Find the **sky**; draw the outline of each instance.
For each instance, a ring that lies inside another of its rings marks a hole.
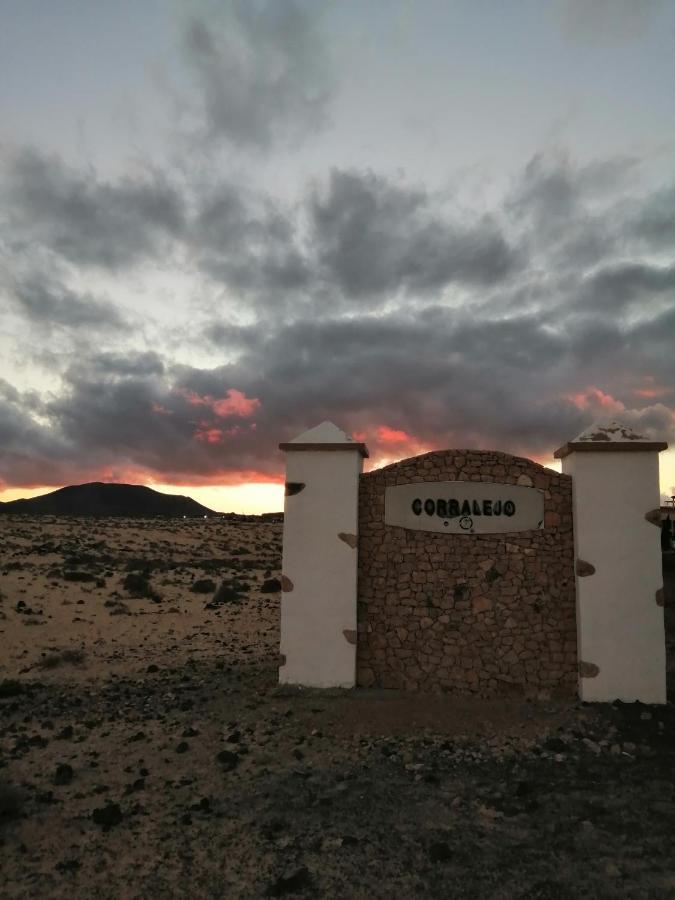
[[[133,482],[191,496],[220,511],[257,512],[282,509],[284,460],[278,444],[327,419],[369,445],[371,467],[433,449],[465,447],[502,450],[552,465],[552,452],[596,420],[617,419],[675,446],[675,4],[656,0],[238,0],[168,2],[164,0],[0,0],[0,501],[93,480]],[[675,495],[675,450],[661,454],[661,493]]]

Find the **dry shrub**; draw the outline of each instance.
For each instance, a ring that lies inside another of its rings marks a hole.
[[[39,668],[46,669],[53,669],[58,667],[63,664],[68,664],[78,666],[83,665],[86,659],[86,652],[78,648],[66,648],[66,649],[50,653],[44,656],[37,664]]]

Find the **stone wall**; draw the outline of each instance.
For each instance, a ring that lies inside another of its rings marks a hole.
[[[359,550],[357,684],[422,691],[470,692],[482,695],[560,693],[573,694],[577,687],[577,663],[571,478],[524,459],[493,451],[446,450],[429,453],[361,475],[359,498]],[[384,525],[385,487],[400,484],[457,480],[528,485],[544,491],[545,524],[542,530],[487,535],[439,534]]]

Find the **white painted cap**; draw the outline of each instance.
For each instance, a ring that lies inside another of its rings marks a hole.
[[[353,443],[352,438],[348,436],[333,423],[329,421],[325,421],[320,424],[304,432],[291,440],[291,443]]]
[[[607,423],[597,423],[584,430],[579,436],[564,445],[554,452],[554,458],[563,458],[575,451],[622,451],[626,450],[661,451],[667,449],[667,443],[662,441],[656,441],[652,438],[639,433],[629,426],[615,421]]]

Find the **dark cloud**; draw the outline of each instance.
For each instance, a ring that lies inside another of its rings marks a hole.
[[[657,300],[664,295],[675,301],[675,264],[669,267],[652,265],[644,263],[613,263],[594,272],[584,280],[580,302],[595,314],[605,311],[618,315],[628,307],[640,304],[639,313],[648,314],[652,300]]]
[[[157,253],[165,238],[181,236],[185,226],[185,212],[182,196],[160,175],[144,178],[124,177],[115,182],[102,182],[92,173],[85,173],[68,168],[57,158],[43,155],[32,149],[23,149],[4,157],[0,189],[7,229],[15,241],[44,246],[72,263],[114,270],[133,264]]]
[[[0,381],[0,488],[4,485],[62,484],[60,465],[67,451],[57,429],[53,429],[44,417],[44,403],[32,392],[21,392],[4,382]],[[36,414],[43,418],[36,419]]]
[[[64,390],[25,410],[26,399],[0,383],[4,414],[0,474],[6,481],[41,477],[40,472],[110,471],[140,473],[179,483],[214,479],[223,484],[243,471],[277,476],[283,463],[276,444],[327,418],[365,437],[376,457],[394,458],[442,446],[485,446],[528,455],[545,455],[599,418],[615,417],[673,439],[675,391],[675,264],[662,253],[659,262],[644,251],[647,230],[636,236],[635,223],[652,215],[659,195],[627,199],[614,190],[631,166],[625,161],[579,167],[562,158],[539,158],[529,165],[494,219],[453,217],[428,192],[364,172],[334,171],[322,187],[314,187],[294,211],[228,180],[191,198],[192,215],[182,238],[200,270],[245,310],[247,326],[214,311],[208,325],[185,336],[194,352],[219,353],[229,363],[211,368],[176,365],[158,343],[153,352],[83,352],[63,375]],[[49,310],[52,294],[25,302],[26,309]],[[83,309],[56,303],[63,320]],[[582,250],[592,235],[600,235],[591,253]],[[83,332],[98,323],[82,320]]]
[[[370,173],[333,170],[326,190],[316,190],[310,200],[310,239],[326,279],[333,282],[348,296],[357,297],[370,294],[393,293],[404,290],[414,294],[436,292],[453,281],[477,284],[491,284],[508,276],[520,263],[519,254],[508,244],[496,223],[487,216],[475,222],[457,223],[446,217],[424,190],[399,185]]]
[[[41,414],[48,422],[55,446],[69,448],[68,466],[141,472],[180,483],[218,479],[223,484],[241,471],[277,475],[281,466],[277,443],[328,417],[365,436],[376,456],[396,456],[442,446],[487,446],[518,453],[546,455],[596,419],[612,415],[671,438],[675,437],[675,423],[668,403],[632,389],[645,384],[658,387],[669,373],[653,365],[649,334],[657,333],[664,345],[675,341],[675,317],[664,312],[651,323],[611,330],[611,341],[602,330],[585,329],[587,343],[583,352],[580,325],[552,329],[532,314],[501,321],[476,317],[435,306],[415,315],[405,313],[297,322],[268,331],[255,327],[230,330],[241,351],[236,362],[213,369],[169,366],[152,354],[124,358],[107,354],[81,360],[65,375],[66,391],[47,402]],[[4,437],[0,476],[16,480],[12,449],[22,442]],[[49,445],[44,433],[37,444],[34,431],[24,447]],[[630,379],[617,361],[631,359]],[[405,438],[391,445],[391,430]],[[43,463],[38,453],[35,470]],[[54,458],[64,460],[63,449]]]
[[[89,331],[109,330],[114,331],[128,331],[130,327],[118,309],[109,301],[98,299],[89,294],[78,294],[53,280],[50,285],[36,275],[12,284],[8,290],[14,301],[15,306],[33,325],[47,329],[58,326],[70,329],[83,329]]]
[[[519,250],[508,243],[495,220],[487,216],[465,223],[450,219],[427,192],[396,183],[368,172],[333,170],[325,186],[314,186],[294,216],[266,200],[229,185],[222,186],[203,203],[196,219],[193,239],[200,268],[214,279],[247,296],[268,311],[288,311],[290,303],[297,316],[301,310],[342,307],[357,303],[377,306],[400,294],[427,300],[438,295],[448,284],[491,286],[512,276],[525,262]]]
[[[514,227],[520,230],[530,254],[552,271],[585,269],[616,253],[625,241],[621,226],[627,216],[617,200],[628,188],[638,168],[638,161],[630,157],[592,161],[584,165],[577,165],[562,150],[536,154],[525,167],[507,198],[506,207],[513,220]]]
[[[296,222],[269,200],[230,184],[221,185],[200,204],[193,226],[192,239],[200,268],[212,278],[227,285],[232,290],[246,295],[261,294],[266,300],[271,292],[280,295],[309,287],[312,279],[311,262],[304,254],[298,242]]]
[[[640,240],[646,248],[653,250],[664,249],[671,251],[675,243],[675,187],[669,187],[653,193],[646,198],[634,205],[633,215],[629,217],[625,229],[626,236]]]
[[[268,149],[273,143],[293,141],[324,125],[332,92],[332,83],[327,64],[327,49],[317,28],[316,11],[312,5],[291,0],[264,0],[254,3],[243,0],[228,0],[207,16],[194,15],[186,24],[183,37],[184,52],[188,63],[195,75],[201,95],[203,130],[207,138],[226,141],[244,149]]]

